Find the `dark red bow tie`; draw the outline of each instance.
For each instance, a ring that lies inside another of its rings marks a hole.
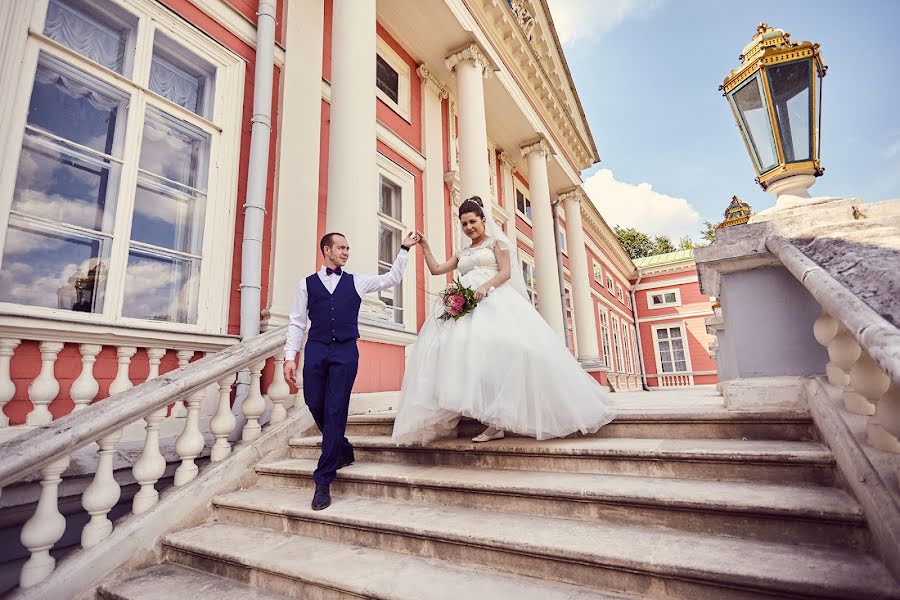
[[[326,267],[326,274],[330,276],[331,275],[335,275],[335,274],[339,276],[343,273],[341,267],[337,267],[333,269],[332,268]]]

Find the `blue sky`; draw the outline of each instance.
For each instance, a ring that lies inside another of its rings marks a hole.
[[[828,72],[823,85],[822,163],[826,172],[811,190],[813,196],[857,197],[869,202],[900,197],[900,38],[895,29],[900,20],[900,0],[798,0],[748,3],[719,0],[548,0],[583,105],[602,160],[583,174],[587,191],[611,225],[620,224],[678,238],[687,233],[696,240],[703,220],[718,221],[732,195],[737,194],[757,211],[774,204],[774,197],[762,191],[754,182],[755,173],[725,99],[717,89],[731,69],[739,65],[738,56],[761,20],[790,33],[792,41],[819,41]]]

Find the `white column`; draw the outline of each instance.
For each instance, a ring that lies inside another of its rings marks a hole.
[[[484,89],[483,80],[490,75],[491,62],[477,44],[472,43],[447,57],[446,66],[456,74],[459,111],[459,166],[461,182],[461,192],[463,200],[474,195],[480,196],[487,205],[490,198],[490,181]]]
[[[332,35],[332,64],[327,216],[325,229],[343,233],[348,239],[351,250],[351,267],[354,272],[377,274],[378,224],[377,220],[378,194],[376,135],[375,69],[376,63],[376,0],[335,0],[333,6]],[[367,295],[361,311],[371,316],[384,316],[383,304],[372,295]]]
[[[543,139],[522,147],[522,154],[527,160],[529,189],[531,196],[533,235],[535,258],[535,285],[537,294],[538,311],[554,331],[564,340],[566,339],[562,313],[558,270],[547,164],[547,158],[550,152]]]
[[[16,349],[21,342],[19,339],[3,338],[0,341],[0,427],[8,427],[8,418],[3,412],[3,408],[15,395],[15,385],[10,376],[10,363]]]
[[[282,77],[281,106],[291,108],[280,112],[278,130],[285,133],[278,138],[279,182],[275,210],[275,227],[272,278],[265,316],[265,328],[286,323],[294,291],[299,280],[315,270],[317,265],[317,219],[318,203],[322,96],[321,92],[324,4],[321,0],[293,0],[285,4],[284,27],[288,40]]]
[[[591,292],[591,275],[589,271],[585,237],[582,224],[581,203],[585,195],[579,188],[560,195],[565,213],[567,238],[573,289],[574,314],[577,349],[577,356],[580,361],[599,362],[599,354],[593,303]]]
[[[510,216],[510,225],[507,234],[511,240],[515,240],[515,214],[515,178],[516,166],[512,161],[506,152],[501,152],[500,156],[501,170],[501,182],[502,192],[501,205]]]
[[[99,384],[93,374],[93,370],[97,355],[102,351],[102,345],[86,344],[80,344],[79,348],[82,358],[82,370],[78,377],[73,383],[70,389],[70,395],[75,405],[73,412],[87,407],[95,398],[99,390]]]
[[[446,214],[444,190],[444,159],[442,113],[442,100],[448,97],[446,86],[424,65],[420,65],[417,72],[422,81],[423,95],[423,114],[424,148],[426,163],[424,175],[424,204],[425,236],[439,261],[445,259],[445,224]],[[432,294],[437,294],[445,287],[444,277],[426,275],[426,291]],[[426,310],[430,312],[434,303],[426,298]]]
[[[40,342],[39,346],[41,353],[42,366],[38,376],[29,386],[28,395],[34,409],[26,416],[26,425],[46,425],[52,423],[53,417],[49,410],[49,406],[59,393],[59,383],[55,376],[55,364],[59,353],[65,345],[59,342]]]

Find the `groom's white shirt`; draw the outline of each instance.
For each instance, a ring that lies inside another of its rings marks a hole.
[[[303,336],[308,324],[308,294],[306,282],[306,278],[302,278],[296,289],[289,317],[289,324],[285,349],[285,360],[293,361],[300,348]],[[408,251],[402,248],[396,258],[390,271],[381,275],[374,276],[359,274],[353,274],[354,286],[361,299],[366,294],[384,290],[398,285],[402,280],[404,271],[408,260]],[[317,274],[329,293],[333,293],[342,276],[336,274],[328,275],[323,265]]]

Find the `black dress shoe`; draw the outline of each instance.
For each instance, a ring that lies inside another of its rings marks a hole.
[[[329,486],[328,484],[317,484],[315,487],[315,491],[311,506],[312,509],[316,511],[326,509],[331,503],[331,498]]]
[[[340,469],[347,466],[354,464],[355,460],[355,458],[351,456],[351,457],[343,459],[341,463],[338,465],[337,469]]]

